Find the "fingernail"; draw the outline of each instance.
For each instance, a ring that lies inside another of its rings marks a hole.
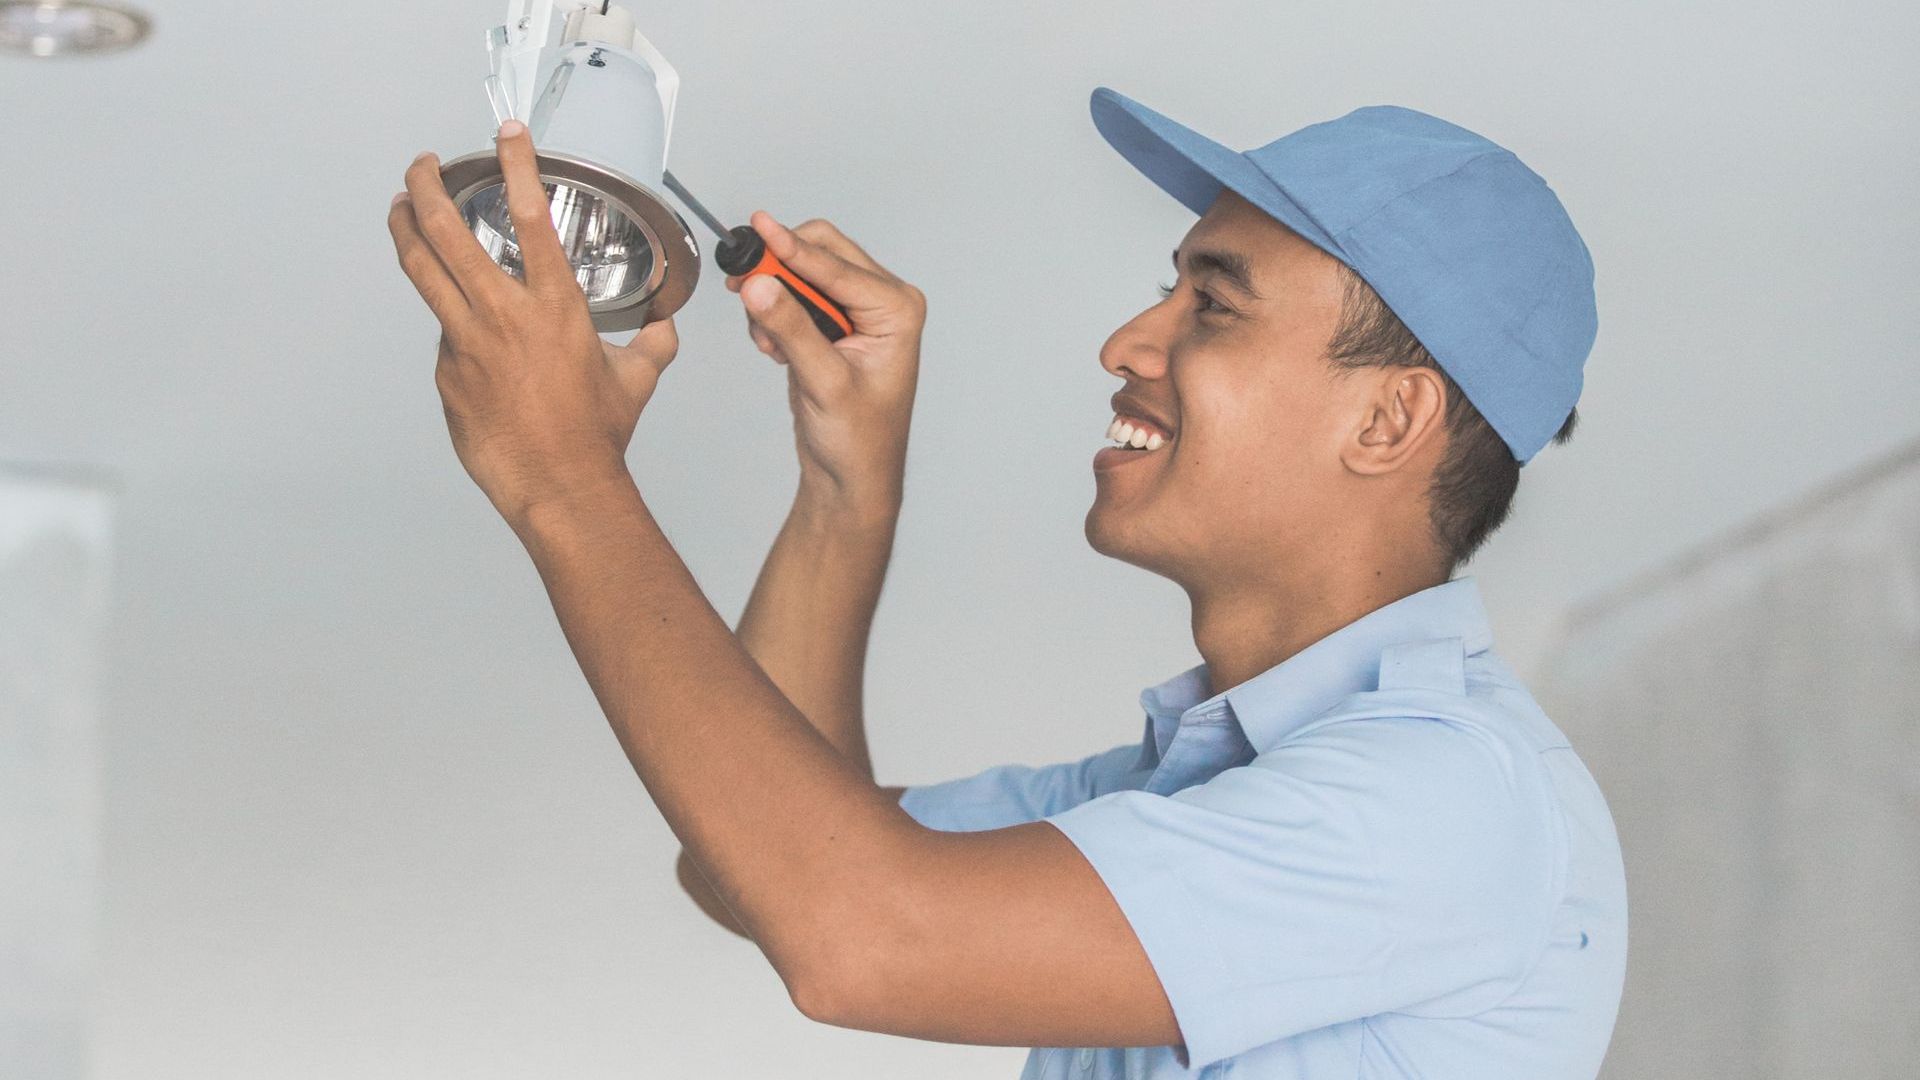
[[[402,192],[395,195],[390,203],[390,207],[399,205],[404,200],[408,197],[406,192]]]
[[[412,160],[416,164],[431,158],[433,155],[431,151],[423,151]]]
[[[780,286],[767,277],[757,275],[742,286],[742,294],[751,310],[764,311],[772,307]]]
[[[526,130],[525,125],[519,120],[510,118],[501,124],[499,130],[499,136],[509,138],[518,137]]]

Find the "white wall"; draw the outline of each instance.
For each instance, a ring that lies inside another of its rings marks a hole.
[[[107,613],[112,497],[110,481],[81,471],[0,462],[0,1077],[73,1080],[86,1074],[97,941],[102,806],[99,717],[102,635]]]
[[[1909,1077],[1920,1052],[1920,727],[1920,442],[1901,453],[1698,551],[1576,612],[1540,683],[1540,700],[1556,715],[1609,795],[1628,871],[1630,944],[1627,981],[1606,1077],[1695,1080],[1735,1077]]]
[[[431,377],[436,326],[395,265],[383,215],[412,154],[486,146],[481,37],[498,0],[292,4],[148,0],[158,29],[144,50],[101,63],[0,63],[8,132],[1,146],[0,453],[99,461],[125,476],[106,727],[104,951],[96,1059],[102,1079],[455,1076],[1013,1076],[1022,1051],[922,1044],[807,1024],[753,949],[703,922],[671,880],[674,849],[573,666],[532,570],[451,455]],[[1831,8],[1743,3],[1152,3],[720,3],[644,5],[641,24],[684,75],[674,171],[722,215],[830,216],[931,297],[904,521],[870,660],[871,741],[885,781],[932,781],[1008,760],[1060,760],[1138,736],[1137,690],[1196,661],[1178,589],[1089,552],[1080,533],[1113,380],[1096,359],[1105,336],[1148,303],[1191,216],[1121,161],[1091,128],[1086,97],[1106,83],[1241,148],[1370,103],[1405,103],[1465,124],[1513,148],[1559,191],[1596,255],[1601,321],[1576,439],[1529,464],[1516,517],[1477,564],[1504,652],[1525,665],[1564,605],[1920,432],[1913,401],[1920,141],[1911,138],[1920,9],[1888,0]],[[782,371],[750,347],[733,295],[705,286],[679,320],[684,347],[636,437],[631,460],[658,513],[720,611],[737,616],[796,476]]]

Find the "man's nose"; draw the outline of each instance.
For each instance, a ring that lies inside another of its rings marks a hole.
[[[1160,379],[1166,374],[1169,341],[1172,329],[1170,314],[1163,303],[1150,307],[1113,332],[1102,347],[1100,357],[1103,368],[1116,376],[1143,379]]]

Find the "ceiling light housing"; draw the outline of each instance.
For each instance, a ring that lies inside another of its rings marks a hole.
[[[496,124],[517,117],[530,128],[555,227],[588,301],[594,327],[603,332],[627,331],[669,317],[688,300],[700,275],[699,249],[687,224],[660,194],[679,79],[676,71],[636,29],[630,12],[599,0],[508,0],[508,23],[491,29],[486,40],[491,70],[485,84]],[[523,274],[496,152],[491,148],[445,161],[441,176],[457,208],[497,264],[516,277]]]
[[[146,39],[151,31],[151,19],[134,9],[98,0],[0,0],[0,49],[41,58],[108,53],[126,49]]]

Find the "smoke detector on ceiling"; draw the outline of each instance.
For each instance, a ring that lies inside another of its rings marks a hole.
[[[126,49],[146,39],[151,29],[151,19],[138,10],[99,0],[0,0],[0,50],[37,57],[99,54]]]

